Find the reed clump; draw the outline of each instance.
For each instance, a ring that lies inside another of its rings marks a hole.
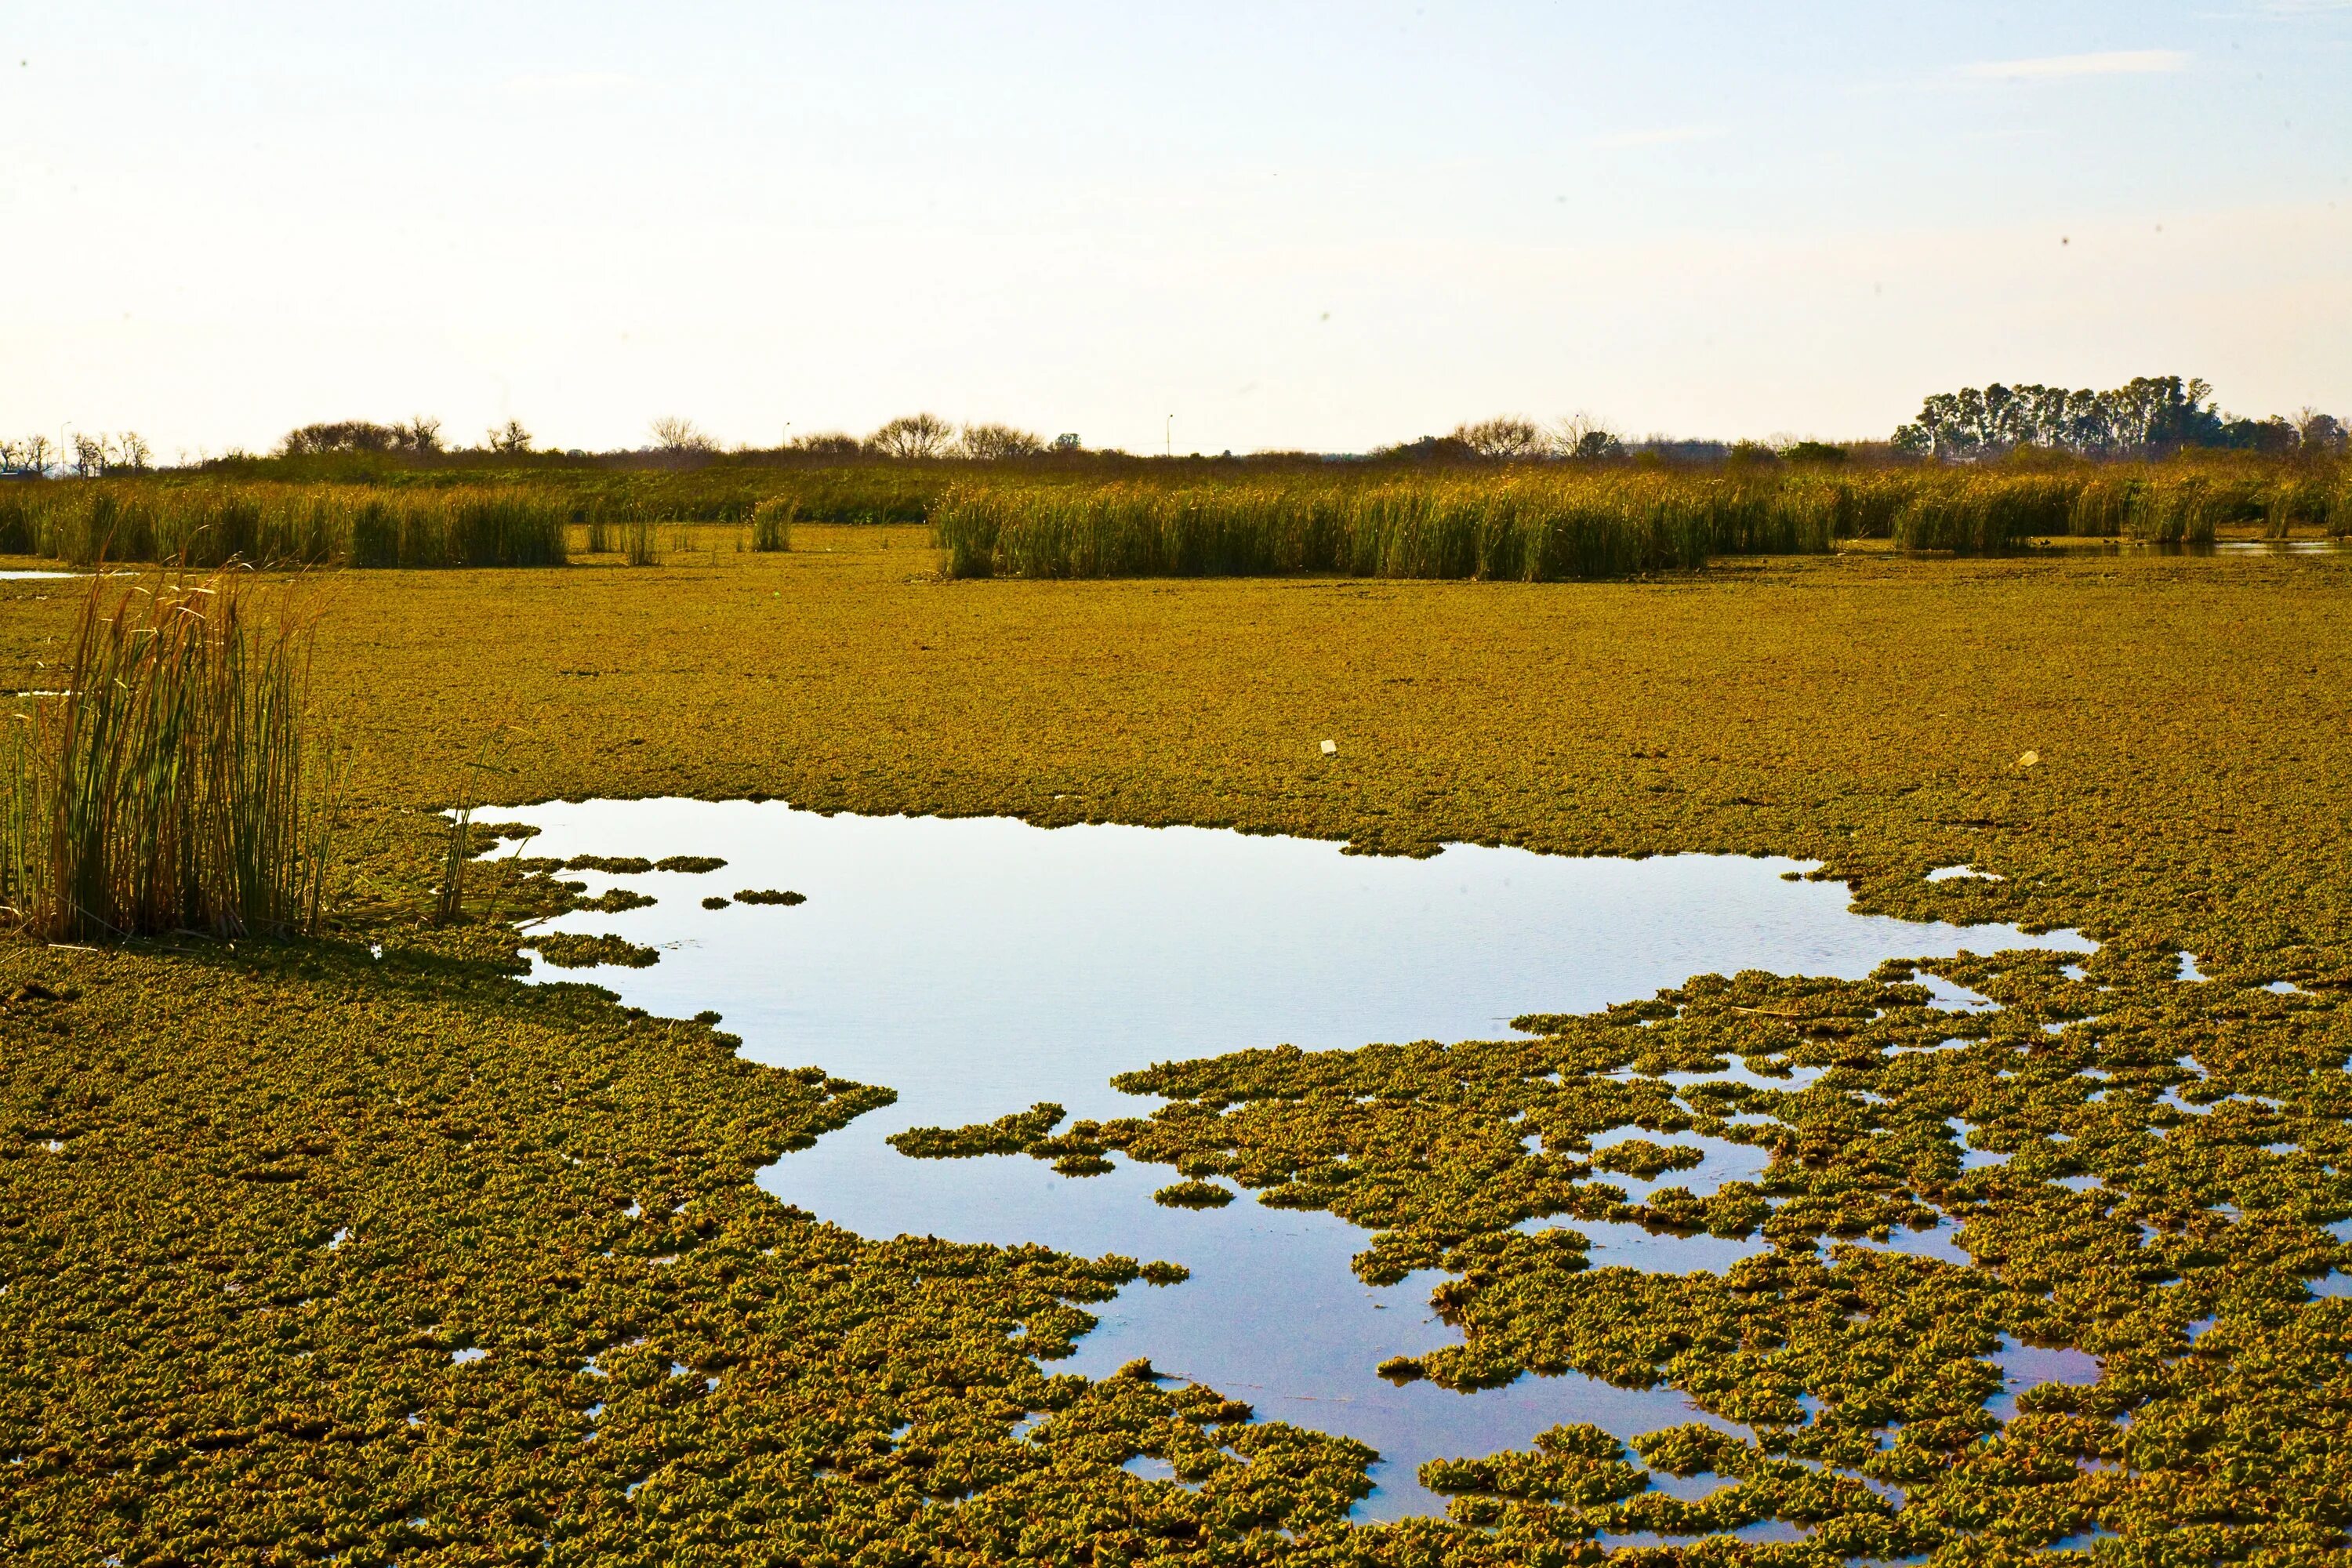
[[[656,565],[659,563],[654,524],[650,520],[635,519],[625,522],[621,529],[621,552],[626,564],[633,567]]]
[[[2220,524],[2264,521],[2267,509],[2262,487],[2242,481],[2233,482],[2200,475],[2182,478],[2171,482],[2142,485],[2135,489],[2126,514],[2125,535],[2144,542],[2210,544]]]
[[[1826,512],[1778,505],[1778,499],[1722,480],[1693,485],[1640,474],[1589,480],[1505,474],[1382,481],[1268,480],[1171,487],[1131,483],[970,485],[948,491],[934,509],[933,520],[950,577],[1011,575],[1044,577],[1244,575],[1318,571],[1357,576],[1547,581],[1627,576],[1699,567],[1713,550],[1753,548],[1766,539],[1789,549],[1827,549]]]
[[[2031,538],[2068,534],[2080,481],[2056,476],[1973,474],[1952,476],[1937,474],[1917,482],[1893,514],[1892,538],[1906,550],[1946,550],[1964,554],[1992,554],[2017,548]]]
[[[55,942],[194,931],[223,938],[311,934],[322,921],[333,857],[338,763],[313,728],[307,700],[312,621],[283,600],[264,607],[247,574],[231,569],[199,579],[175,575],[125,588],[94,581],[55,692],[34,695],[12,719],[4,821],[0,819],[0,902],[24,931]]]
[[[761,501],[754,508],[751,521],[751,548],[756,552],[789,552],[792,547],[792,525],[798,512],[797,501],[788,497],[774,497]]]

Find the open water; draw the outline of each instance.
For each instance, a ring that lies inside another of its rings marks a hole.
[[[893,1087],[899,1101],[778,1161],[760,1179],[776,1196],[869,1237],[910,1233],[1176,1260],[1192,1271],[1178,1287],[1129,1286],[1061,1367],[1099,1376],[1135,1357],[1254,1404],[1260,1415],[1358,1437],[1382,1454],[1361,1518],[1391,1518],[1443,1509],[1413,1479],[1422,1460],[1518,1448],[1556,1422],[1590,1421],[1624,1438],[1702,1415],[1672,1389],[1622,1390],[1581,1376],[1534,1377],[1475,1395],[1378,1379],[1376,1363],[1456,1341],[1426,1306],[1434,1274],[1373,1289],[1349,1270],[1369,1235],[1329,1215],[1264,1208],[1245,1194],[1223,1210],[1171,1210],[1150,1198],[1175,1172],[1124,1162],[1108,1175],[1072,1180],[1025,1156],[928,1162],[901,1156],[884,1139],[905,1127],[978,1122],[1051,1100],[1077,1118],[1145,1114],[1158,1102],[1112,1090],[1112,1075],[1152,1063],[1286,1043],[1308,1048],[1506,1037],[1514,1015],[1600,1009],[1712,970],[1864,976],[1882,960],[2017,947],[2089,948],[2076,933],[1917,923],[1850,913],[1842,886],[1783,879],[1803,862],[1729,857],[1578,858],[1459,845],[1426,860],[1347,856],[1336,843],[1202,829],[1084,826],[1045,830],[1010,819],[832,816],[767,803],[658,800],[544,805],[495,815],[541,826],[530,855],[724,856],[712,874],[572,875],[654,896],[650,909],[564,916],[558,930],[615,934],[662,952],[651,969],[540,970],[540,978],[590,978],[662,1016],[719,1010],[748,1058]],[[1676,1272],[1723,1268],[1759,1245],[1650,1235],[1632,1226],[1578,1226],[1595,1241],[1594,1262]],[[1760,1169],[1760,1151],[1707,1140],[1706,1166],[1663,1179],[1701,1192]],[[764,888],[803,893],[803,905],[700,908],[702,898]]]

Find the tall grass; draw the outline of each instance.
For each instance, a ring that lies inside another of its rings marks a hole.
[[[2246,488],[2222,485],[2198,475],[2170,483],[2143,485],[2134,490],[2126,509],[2124,531],[2130,538],[2151,543],[2211,543],[2220,523],[2260,520],[2264,513],[2258,499]]]
[[[1890,539],[1910,549],[1994,553],[2052,535],[2200,542],[2224,528],[2352,533],[2352,468],[2340,459],[2285,460],[2210,455],[2155,463],[2096,463],[2032,457],[2013,463],[1834,468],[1767,462],[1706,468],[1568,464],[1412,466],[1305,461],[1280,467],[1124,459],[1118,466],[861,464],[839,468],[723,465],[677,471],[386,468],[364,484],[184,477],[0,484],[0,552],[215,564],[232,559],[409,567],[561,563],[572,527],[591,552],[655,562],[656,525],[718,522],[746,528],[751,549],[787,548],[793,523],[931,521],[961,572],[1024,572],[1044,575],[1307,570],[1437,576],[1612,576],[1695,563],[1709,556],[1821,550],[1837,539]]]
[[[331,751],[312,731],[307,701],[311,622],[284,601],[261,607],[248,574],[231,569],[202,579],[170,577],[122,588],[94,579],[57,694],[33,697],[10,719],[5,819],[0,821],[0,902],[26,931],[56,942],[193,930],[224,937],[299,934],[319,929],[332,857],[337,769]]]
[[[1327,572],[1356,575],[1537,580],[1618,577],[1700,565],[1716,556],[1823,552],[1839,539],[1887,538],[1906,550],[1985,554],[2015,550],[2038,538],[2082,536],[2203,544],[2224,527],[2267,525],[2275,534],[2304,517],[2352,533],[2352,492],[2341,469],[2297,473],[2256,466],[2081,466],[2051,471],[1928,466],[1846,475],[1796,468],[1661,471],[1525,468],[1234,479],[1192,484],[1013,479],[967,483],[946,491],[932,511],[949,574],[1060,577]]]
[[[1938,473],[1915,484],[1892,514],[1892,538],[1906,550],[1948,550],[1968,554],[2002,552],[2033,537],[2068,534],[2073,530],[2078,483],[2060,477],[1968,474],[1947,477]]]
[[[0,552],[47,557],[83,566],[103,560],[217,567],[234,560],[280,564],[337,563],[365,567],[537,566],[564,563],[569,510],[554,497],[524,486],[473,486],[436,488],[122,481],[17,482],[0,490]]]
[[[789,552],[792,547],[792,525],[798,512],[798,503],[790,497],[776,497],[761,501],[751,514],[751,546],[754,552]]]
[[[653,521],[646,519],[635,519],[621,525],[622,552],[627,564],[631,566],[650,566],[659,563]]]

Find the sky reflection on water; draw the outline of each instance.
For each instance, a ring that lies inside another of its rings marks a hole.
[[[829,816],[769,803],[662,800],[545,805],[498,814],[541,826],[530,855],[721,855],[730,864],[709,875],[582,876],[594,892],[617,881],[657,900],[650,909],[564,916],[557,930],[616,934],[663,952],[652,969],[538,973],[593,979],[659,1016],[718,1009],[751,1059],[892,1086],[900,1100],[776,1163],[760,1179],[777,1196],[870,1237],[908,1233],[1179,1260],[1194,1271],[1185,1285],[1129,1287],[1065,1366],[1097,1376],[1137,1356],[1255,1404],[1262,1415],[1360,1437],[1385,1456],[1362,1517],[1393,1518],[1442,1506],[1412,1479],[1422,1459],[1515,1448],[1556,1422],[1588,1420],[1626,1437],[1697,1415],[1678,1393],[1618,1390],[1582,1377],[1533,1378],[1473,1396],[1376,1378],[1375,1364],[1458,1340],[1426,1307],[1434,1275],[1369,1289],[1349,1268],[1370,1237],[1330,1215],[1265,1208],[1247,1197],[1220,1211],[1169,1210],[1149,1199],[1174,1173],[1122,1162],[1108,1175],[1071,1180],[1028,1158],[912,1161],[883,1142],[907,1126],[966,1124],[1054,1100],[1076,1118],[1144,1114],[1158,1101],[1117,1093],[1108,1079],[1150,1063],[1288,1043],[1309,1048],[1504,1037],[1519,1013],[1583,1011],[1647,995],[1696,973],[1747,969],[1861,978],[1882,960],[2017,947],[2088,948],[2075,934],[1914,923],[1850,913],[1842,886],[1781,879],[1805,862],[1729,857],[1574,858],[1460,845],[1425,861],[1346,856],[1335,843],[1201,829],[1087,826],[1045,830],[1009,819]],[[1584,1225],[1597,1263],[1660,1269],[1724,1268],[1756,1244],[1650,1235],[1632,1226]],[[1706,1164],[1630,1190],[1754,1179],[1763,1152],[1706,1139]],[[805,905],[701,909],[702,897],[761,887],[803,892]]]

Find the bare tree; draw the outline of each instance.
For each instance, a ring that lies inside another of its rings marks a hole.
[[[517,419],[510,417],[503,426],[491,428],[486,435],[487,445],[491,451],[508,455],[526,454],[531,450],[532,436]]]
[[[1453,435],[1480,458],[1495,460],[1517,460],[1541,455],[1547,446],[1543,431],[1530,420],[1517,416],[1500,416],[1458,426]]]
[[[26,438],[18,448],[17,461],[25,470],[39,474],[47,471],[53,447],[46,436],[37,433]]]
[[[74,459],[73,466],[77,474],[85,478],[100,477],[105,472],[107,460],[106,444],[101,434],[76,432],[73,437]]]
[[[700,454],[716,451],[716,443],[689,419],[669,415],[652,420],[650,428],[659,450],[672,454]]]
[[[442,421],[437,418],[419,415],[415,416],[404,426],[396,427],[396,444],[400,449],[417,454],[438,453],[442,448]]]
[[[941,456],[948,448],[955,434],[953,426],[935,414],[924,413],[889,420],[869,437],[867,445],[882,456],[899,458],[928,458]]]
[[[152,459],[152,448],[144,437],[135,431],[125,431],[115,440],[113,458],[109,467],[118,467],[130,472],[144,472],[149,468]]]
[[[1622,438],[1597,416],[1580,410],[1556,422],[1551,432],[1551,448],[1559,456],[1571,459],[1591,461],[1623,456]]]
[[[852,458],[863,455],[866,444],[858,438],[845,432],[822,432],[795,437],[786,444],[786,449],[813,456],[838,458]]]
[[[1034,434],[1002,424],[981,424],[965,426],[957,443],[961,456],[974,459],[990,461],[1037,456],[1045,449],[1044,442]]]

